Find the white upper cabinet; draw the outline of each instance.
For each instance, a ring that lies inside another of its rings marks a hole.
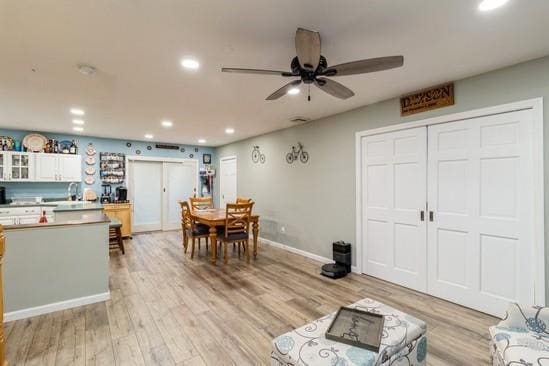
[[[2,181],[13,181],[17,182],[32,181],[34,180],[35,167],[34,165],[35,159],[34,154],[21,152],[0,152],[0,177]]]
[[[0,152],[0,180],[5,181],[31,181],[54,182],[79,182],[82,180],[81,173],[81,155],[70,155],[38,153]]]
[[[82,167],[80,155],[58,155],[58,172],[60,181],[75,181],[80,182],[82,179],[82,175],[81,171]]]
[[[38,154],[36,157],[36,181],[58,181],[58,168],[57,170],[58,161],[57,154]]]

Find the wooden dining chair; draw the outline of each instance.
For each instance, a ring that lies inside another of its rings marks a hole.
[[[240,250],[240,244],[244,245],[248,262],[250,258],[249,244],[250,230],[250,220],[253,204],[255,203],[251,202],[252,203],[232,204],[228,203],[226,206],[226,213],[225,226],[219,234],[218,232],[218,240],[224,244],[224,263],[227,263],[227,245],[230,243],[234,243],[238,244]]]
[[[202,238],[206,238],[206,251],[208,250],[209,230],[209,226],[197,223],[192,220],[191,213],[191,209],[187,201],[180,201],[180,203],[182,214],[182,220],[181,222],[183,234],[183,241],[184,253],[188,252],[187,251],[189,237],[192,241],[191,258],[192,260],[194,257],[196,241]]]
[[[237,197],[236,199],[236,203],[239,204],[241,204],[250,203],[254,201],[250,198],[241,197]]]
[[[199,210],[210,209],[214,208],[213,202],[213,198],[211,197],[192,197],[188,200],[190,200],[192,210]]]

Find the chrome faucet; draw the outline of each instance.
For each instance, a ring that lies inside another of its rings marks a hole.
[[[76,189],[75,193],[76,199],[74,200],[78,200],[78,195],[77,197],[78,189],[78,183],[74,182],[71,182],[68,186],[68,200],[71,201],[72,201],[72,188],[75,187],[76,187]]]

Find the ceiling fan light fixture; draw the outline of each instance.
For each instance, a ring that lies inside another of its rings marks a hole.
[[[292,87],[294,88],[289,89],[287,93],[287,94],[292,95],[296,95],[300,93],[300,89],[296,87]]]
[[[479,4],[478,9],[481,11],[488,11],[493,10],[502,6],[508,2],[508,0],[484,0]]]

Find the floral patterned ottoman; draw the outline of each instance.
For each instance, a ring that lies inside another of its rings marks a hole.
[[[549,366],[549,308],[536,306],[522,306],[512,302],[508,307],[505,318],[498,325],[489,328],[491,338],[490,347],[493,365],[498,366],[520,365],[529,366]]]
[[[363,299],[349,307],[377,313],[385,316],[384,327],[384,332],[379,353],[374,352],[329,340],[323,336],[330,325],[336,313],[333,313],[304,326],[282,335],[273,340],[273,350],[271,356],[271,366],[401,366],[425,366],[427,349],[426,324],[422,321],[379,302],[369,299]]]

